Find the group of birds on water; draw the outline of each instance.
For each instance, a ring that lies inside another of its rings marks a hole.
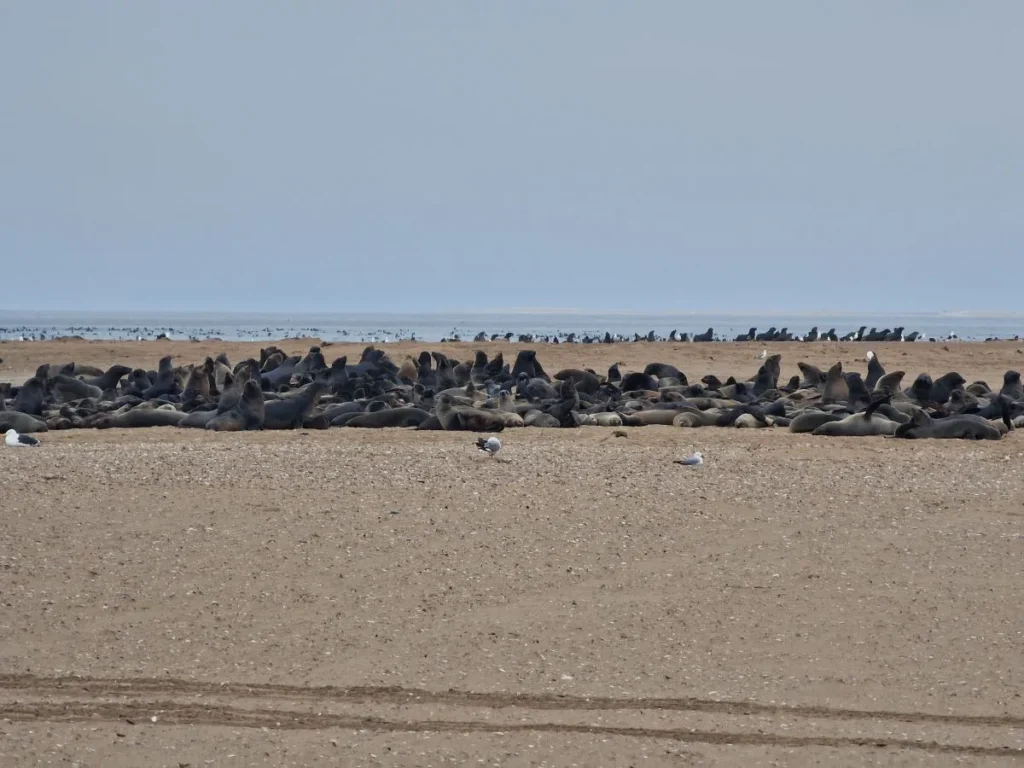
[[[631,337],[620,334],[591,335],[574,333],[537,336],[530,334],[487,334],[481,331],[474,339],[475,343],[504,341],[509,342],[535,343],[539,342],[556,344],[567,343],[598,344],[656,342],[692,342],[701,343],[734,341],[739,342],[761,341],[766,342],[814,342],[818,341],[847,342],[912,342],[927,339],[932,342],[938,341],[937,337],[926,337],[917,331],[905,333],[905,326],[880,330],[863,326],[842,336],[837,335],[835,327],[821,333],[815,325],[805,335],[793,334],[788,327],[777,328],[773,326],[766,331],[759,333],[757,327],[752,327],[745,333],[737,335],[731,339],[727,335],[717,334],[712,326],[704,332],[691,334],[674,330],[664,337],[652,330],[646,335],[634,333]],[[462,341],[458,335],[441,339],[442,343]],[[944,340],[959,340],[958,335],[951,331]]]
[[[798,375],[781,378],[781,355],[763,353],[756,371],[723,379],[709,374],[694,382],[672,364],[652,361],[641,371],[624,371],[615,363],[602,374],[590,369],[567,368],[549,376],[533,349],[521,349],[510,366],[499,351],[493,358],[478,350],[472,360],[455,360],[438,351],[425,351],[396,363],[383,350],[368,345],[355,363],[342,356],[328,364],[320,346],[312,346],[306,355],[290,355],[271,345],[254,357],[233,364],[222,354],[195,364],[176,365],[170,356],[162,358],[154,371],[117,364],[105,370],[75,363],[43,365],[22,385],[0,384],[0,431],[8,431],[7,444],[28,434],[60,429],[171,426],[219,431],[395,427],[492,433],[523,426],[560,428],[665,425],[693,428],[707,426],[754,428],[784,427],[793,432],[821,435],[997,439],[1024,422],[1024,393],[1019,372],[1009,370],[996,388],[949,371],[934,379],[924,372],[904,389],[904,370],[887,371],[876,353],[866,353],[867,371],[845,371],[840,361],[826,371],[800,361]],[[494,455],[501,446],[484,442],[479,448]]]

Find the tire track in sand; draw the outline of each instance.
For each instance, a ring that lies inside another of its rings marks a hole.
[[[735,715],[769,715],[841,720],[864,719],[971,726],[1001,726],[1024,728],[1024,716],[1002,715],[965,715],[879,710],[864,710],[807,705],[781,705],[744,701],[727,701],[686,697],[671,698],[649,697],[587,697],[567,695],[493,692],[485,693],[453,689],[443,692],[393,686],[304,686],[236,682],[214,683],[171,678],[105,678],[72,676],[46,677],[27,674],[0,675],[0,690],[22,690],[40,695],[57,693],[72,694],[83,692],[94,695],[231,695],[250,698],[274,698],[316,701],[367,702],[386,704],[437,704],[497,709],[515,707],[539,710],[615,710],[642,709],[715,713]]]
[[[304,712],[285,709],[257,709],[173,700],[185,696],[233,696],[245,699],[285,699],[306,702],[364,703],[381,705],[426,704],[495,709],[514,707],[539,711],[651,710],[845,720],[865,719],[958,726],[1024,728],[1024,718],[1007,715],[960,716],[931,713],[863,710],[814,706],[797,706],[687,698],[580,697],[544,694],[487,693],[453,690],[442,692],[396,687],[306,687],[290,685],[198,682],[178,679],[130,678],[45,677],[23,674],[0,676],[0,690],[40,697],[67,697],[70,701],[14,702],[0,703],[0,716],[12,721],[95,722],[148,721],[154,711],[160,712],[157,725],[203,725],[296,730],[351,729],[404,732],[539,732],[623,736],[717,745],[758,745],[782,747],[891,748],[950,754],[986,756],[1020,756],[1024,748],[973,745],[909,739],[819,735],[803,736],[756,732],[735,732],[677,728],[655,728],[563,723],[503,723],[474,720],[409,720]],[[156,700],[111,702],[103,699],[111,697],[161,697]]]

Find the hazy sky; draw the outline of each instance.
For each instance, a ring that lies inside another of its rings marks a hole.
[[[8,308],[418,311],[520,307],[671,310],[1022,310],[1020,269],[1024,238],[1024,1],[730,2],[473,1],[385,2],[222,0],[2,1],[0,7],[0,274]]]

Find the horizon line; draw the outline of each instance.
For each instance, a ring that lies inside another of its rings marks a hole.
[[[265,316],[269,318],[322,316],[327,315],[421,317],[520,315],[683,317],[698,317],[720,316],[734,318],[769,318],[776,317],[799,318],[829,317],[833,318],[886,317],[943,317],[968,319],[981,318],[1024,318],[1024,312],[1007,311],[957,310],[877,310],[865,311],[807,310],[789,310],[767,309],[758,311],[704,310],[660,310],[614,309],[593,310],[575,307],[509,307],[419,311],[355,310],[326,309],[320,310],[274,310],[256,311],[241,309],[156,309],[149,307],[136,309],[87,309],[83,308],[39,309],[16,309],[0,308],[0,316],[21,315],[45,315],[65,317],[80,315],[139,316],[163,314],[185,316]]]

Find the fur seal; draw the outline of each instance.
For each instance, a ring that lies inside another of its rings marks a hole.
[[[858,372],[849,372],[844,375],[848,387],[849,393],[848,403],[852,404],[865,403],[871,402],[871,395]]]
[[[451,395],[443,394],[439,397],[435,412],[443,429],[447,431],[457,430],[481,432],[492,431],[502,431],[505,427],[504,419],[498,414],[469,406],[454,406]]]
[[[765,428],[774,426],[774,420],[770,417],[763,416],[759,418],[755,413],[742,413],[733,421],[733,426],[737,428]]]
[[[265,354],[266,350],[261,350],[260,373],[268,373],[276,369],[285,361],[286,356],[282,351],[278,350]]]
[[[0,410],[0,432],[5,432],[9,429],[13,429],[17,432],[27,434],[37,432],[44,432],[48,431],[48,426],[45,422],[40,420],[29,414],[14,410],[6,410]]]
[[[548,381],[551,379],[546,374],[537,359],[537,353],[533,350],[521,350],[517,355],[510,375],[514,378],[518,378],[521,373],[526,373],[529,379],[540,378]]]
[[[824,423],[812,431],[812,435],[842,436],[855,437],[886,435],[891,436],[895,434],[899,424],[875,413],[879,406],[888,401],[889,396],[874,400],[864,412],[851,415],[838,421]]]
[[[196,366],[191,369],[184,387],[184,395],[186,399],[193,399],[210,397],[212,389],[215,385],[214,362],[212,358],[207,357],[202,366]]]
[[[171,364],[171,359],[169,356],[164,358],[160,361],[160,368],[152,385],[142,392],[142,397],[148,400],[167,395],[179,394],[181,390],[179,381]]]
[[[620,384],[620,388],[623,392],[646,391],[656,391],[658,388],[658,381],[652,376],[648,374],[639,372],[631,372],[622,378]]]
[[[360,413],[354,414],[339,425],[348,427],[365,428],[414,427],[419,427],[430,418],[430,414],[423,409],[412,407],[400,407],[378,410],[368,413]]]
[[[685,375],[676,367],[672,365],[663,363],[650,363],[645,368],[643,372],[645,375],[653,377],[657,379],[671,378],[683,383],[688,383]]]
[[[103,389],[88,384],[83,380],[59,374],[51,378],[50,383],[51,391],[57,395],[62,401],[67,402],[89,398],[98,398],[102,396]]]
[[[813,433],[817,428],[826,423],[841,421],[844,417],[839,414],[824,411],[814,410],[805,410],[794,417],[791,421],[789,427],[790,432],[795,433]]]
[[[206,429],[217,431],[237,431],[262,429],[265,415],[265,405],[262,391],[260,385],[251,378],[244,383],[239,401],[229,409],[220,413],[206,424]]]
[[[330,378],[326,368],[319,372],[312,382],[282,398],[265,403],[263,429],[292,429],[301,428],[305,420],[315,407],[322,394],[329,388]]]
[[[920,374],[914,382],[907,394],[913,399],[922,404],[934,403],[939,405],[943,405],[948,402],[951,392],[956,389],[962,389],[966,381],[958,372],[948,372],[934,381],[926,374]]]
[[[127,366],[116,364],[110,367],[107,371],[98,376],[85,378],[85,382],[90,385],[98,388],[103,391],[114,389],[123,377],[132,372],[132,369]]]
[[[868,363],[868,374],[864,382],[866,389],[873,390],[880,379],[887,374],[877,355],[873,352],[869,351],[867,355]]]
[[[217,409],[218,413],[224,413],[234,407],[240,401],[245,383],[251,379],[253,372],[251,367],[246,365],[238,369],[234,376],[223,390],[218,401]]]
[[[627,424],[631,426],[652,425],[672,425],[675,419],[680,413],[697,411],[698,410],[688,406],[677,408],[662,408],[638,411],[630,414],[620,414],[623,424]]]
[[[41,416],[46,393],[43,383],[37,375],[28,379],[20,388],[12,405],[12,410],[36,416]]]
[[[589,414],[581,414],[573,411],[577,426],[622,427],[622,419],[620,415],[616,413],[608,412]]]
[[[919,409],[906,424],[900,425],[894,433],[894,437],[910,439],[951,439],[998,440],[1002,438],[1003,433],[1000,428],[980,417],[968,415],[957,415],[935,420],[924,409]],[[1008,429],[1011,425],[1007,416],[1006,422]]]
[[[560,371],[554,375],[554,379],[558,381],[572,380],[577,391],[586,394],[594,394],[599,390],[601,383],[599,378],[593,373],[589,371],[577,369],[566,369]]]
[[[837,361],[829,370],[826,376],[821,402],[824,404],[833,403],[844,403],[848,401],[850,394],[849,387],[843,373],[842,363]]]
[[[698,411],[688,411],[690,410],[676,413],[674,418],[671,422],[673,426],[694,428],[698,427],[713,426],[717,424],[717,420],[721,416],[721,412],[716,410]]]
[[[882,394],[893,395],[900,394],[902,391],[901,384],[902,380],[905,375],[905,371],[893,371],[895,372],[887,373],[879,378],[874,385],[874,392]]]
[[[417,363],[411,356],[407,356],[399,368],[399,379],[409,382],[414,382],[418,380],[418,375],[419,367]]]
[[[176,426],[185,418],[186,413],[175,410],[169,410],[135,408],[125,412],[113,414],[100,414],[86,424],[97,429],[116,428],[130,428]]]
[[[826,375],[817,367],[803,362],[799,362],[798,367],[801,372],[802,377],[799,383],[799,388],[810,389],[821,389],[825,383],[826,379]]]
[[[210,421],[219,415],[216,409],[211,409],[207,410],[194,410],[188,413],[178,424],[179,427],[188,428],[205,428]]]
[[[1004,382],[999,394],[1009,398],[1012,401],[1020,401],[1024,400],[1024,387],[1021,382],[1021,374],[1014,370],[1009,370],[1004,375]]]
[[[530,410],[524,417],[524,425],[529,427],[556,428],[561,426],[559,419],[549,414],[539,410]]]

